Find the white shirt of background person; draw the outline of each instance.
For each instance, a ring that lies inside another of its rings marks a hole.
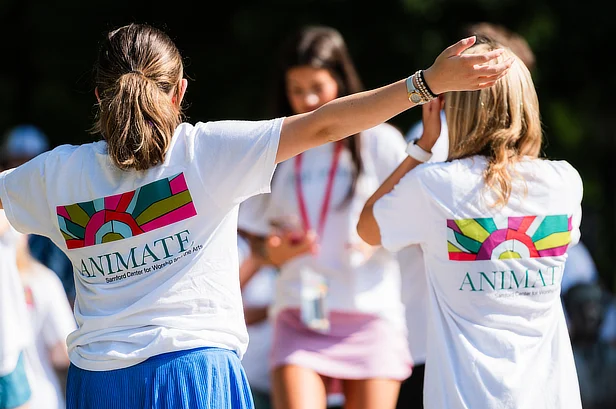
[[[273,335],[273,327],[269,318],[260,322],[248,325],[249,345],[242,360],[242,365],[246,373],[251,388],[267,394],[271,393],[271,384],[268,361]],[[242,290],[243,307],[267,307],[272,303],[276,276],[276,270],[272,267],[263,267],[250,278]],[[245,239],[238,235],[238,242],[239,260],[240,266],[249,254],[250,250],[249,244]]]
[[[23,351],[32,341],[32,334],[29,327],[23,324],[28,318],[23,288],[20,281],[16,263],[16,248],[17,232],[8,224],[4,210],[0,210],[0,377],[11,374],[15,369],[20,355]]]
[[[396,253],[400,264],[401,276],[402,300],[405,306],[409,346],[414,365],[420,365],[425,363],[426,352],[427,310],[428,294],[423,253],[420,245],[410,245]],[[447,160],[449,139],[445,115],[443,109],[440,113],[441,121],[441,132],[437,141],[432,149],[432,158],[427,162],[442,162]],[[407,142],[419,140],[423,132],[423,122],[420,120],[414,124],[404,136]]]
[[[64,409],[66,405],[64,395],[63,384],[57,374],[56,368],[64,369],[68,368],[68,355],[66,349],[66,340],[69,334],[78,328],[72,310],[61,282],[55,272],[38,262],[33,260],[27,271],[20,273],[25,292],[31,326],[35,341],[25,349],[25,364],[32,391],[31,407],[38,409]],[[23,240],[27,240],[27,236],[23,236]]]

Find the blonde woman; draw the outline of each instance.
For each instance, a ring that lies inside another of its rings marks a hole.
[[[509,74],[489,89],[447,93],[423,105],[423,136],[406,150],[410,155],[366,203],[358,224],[358,232],[365,241],[395,251],[419,243],[424,251],[428,289],[428,330],[424,400],[425,408],[500,408],[531,409],[581,408],[580,395],[570,341],[560,300],[560,286],[568,248],[578,242],[580,234],[582,183],[578,172],[567,162],[540,158],[542,134],[537,95],[528,69],[516,58]],[[421,163],[430,159],[430,151],[440,132],[439,110],[444,102],[450,141],[449,159],[443,163]],[[500,46],[486,38],[464,52],[470,54],[485,52]],[[514,57],[508,50],[501,58]]]

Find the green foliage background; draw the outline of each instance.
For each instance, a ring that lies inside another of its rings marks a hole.
[[[611,258],[615,252],[616,202],[613,180],[616,176],[613,95],[616,79],[612,72],[612,39],[616,37],[615,24],[605,2],[561,0],[279,0],[219,2],[141,2],[112,0],[104,2],[21,0],[0,0],[1,63],[0,71],[0,132],[15,124],[26,122],[37,124],[48,134],[54,144],[87,142],[97,138],[87,132],[92,123],[95,101],[91,79],[91,69],[101,37],[110,28],[133,21],[150,23],[164,29],[173,37],[186,58],[188,75],[191,79],[187,95],[189,120],[194,121],[225,119],[256,119],[268,117],[265,107],[269,87],[271,60],[281,39],[300,23],[330,24],[343,32],[366,87],[376,87],[407,76],[419,68],[427,67],[443,48],[459,39],[462,26],[470,22],[487,21],[501,24],[524,35],[538,59],[534,75],[540,99],[546,139],[545,154],[551,158],[568,160],[578,169],[584,181],[582,236],[596,260],[603,280],[612,289],[616,286]],[[411,110],[392,119],[391,123],[406,131],[420,116],[419,110]]]

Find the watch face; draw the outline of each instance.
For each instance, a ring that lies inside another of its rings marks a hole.
[[[410,100],[414,103],[418,104],[419,103],[423,100],[422,99],[419,93],[415,92],[413,92],[408,96],[410,96]]]

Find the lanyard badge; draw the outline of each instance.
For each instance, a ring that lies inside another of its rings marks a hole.
[[[300,310],[302,322],[310,329],[321,332],[329,332],[330,327],[329,314],[327,303],[327,298],[329,289],[326,278],[313,269],[309,266],[304,266],[301,271],[301,305]]]
[[[330,328],[329,313],[327,305],[327,298],[329,289],[326,277],[318,272],[311,263],[303,266],[301,272],[301,319],[306,326],[316,331],[328,332]],[[325,192],[319,215],[317,230],[317,240],[322,237],[326,222],[336,173],[343,146],[340,141],[334,144],[334,151],[329,173]],[[312,230],[303,191],[301,174],[302,154],[295,157],[295,173],[297,200],[304,231]]]

